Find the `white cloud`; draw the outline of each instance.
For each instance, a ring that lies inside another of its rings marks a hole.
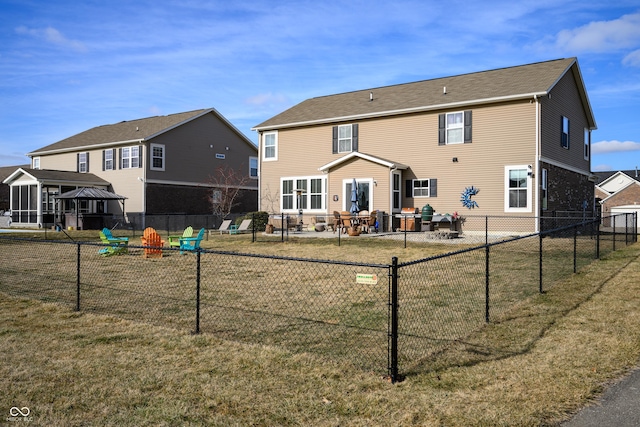
[[[623,141],[612,140],[608,141],[602,141],[596,142],[592,144],[592,154],[601,154],[621,152],[640,151],[640,142],[628,141]]]
[[[623,65],[629,66],[640,67],[640,49],[635,51],[634,51],[625,56],[626,57],[622,60]]]
[[[248,104],[258,106],[278,104],[284,104],[289,102],[288,98],[284,95],[281,94],[263,93],[248,98],[244,101]]]
[[[576,52],[596,52],[617,51],[623,49],[633,48],[640,45],[640,13],[624,15],[620,18],[608,21],[595,21],[580,27],[573,29],[560,31],[557,35],[556,42],[557,46],[565,50]]]
[[[23,26],[15,28],[16,33],[33,37],[39,39],[41,39],[49,43],[64,47],[67,47],[80,52],[85,52],[87,49],[83,43],[79,41],[66,38],[60,31],[52,27],[47,27],[42,29],[30,28]]]
[[[613,170],[613,168],[608,164],[599,164],[597,165],[592,167],[592,171],[597,172],[604,172]]]

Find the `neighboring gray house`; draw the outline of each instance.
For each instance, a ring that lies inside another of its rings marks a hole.
[[[136,222],[144,221],[145,216],[155,214],[212,214],[211,198],[213,179],[219,168],[224,167],[237,171],[237,176],[244,177],[237,213],[257,210],[258,164],[257,147],[215,109],[211,108],[163,116],[152,117],[96,127],[26,154],[32,159],[31,169],[16,169],[3,183],[10,185],[13,224],[19,226],[46,226],[58,207],[54,204],[55,196],[80,187],[92,187],[110,191],[126,199],[126,212],[119,201],[88,200],[79,207],[85,215],[118,216],[126,215],[125,221],[135,217]],[[68,206],[61,211],[66,214],[72,207]]]

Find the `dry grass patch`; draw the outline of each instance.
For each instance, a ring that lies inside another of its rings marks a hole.
[[[410,372],[405,381],[392,386],[377,375],[352,368],[351,364],[335,362],[306,353],[295,354],[277,347],[242,344],[219,339],[215,334],[195,335],[104,316],[73,312],[64,307],[0,295],[0,364],[2,408],[4,415],[11,406],[30,407],[35,425],[63,426],[84,425],[140,426],[145,425],[356,425],[482,426],[487,425],[553,425],[581,406],[601,390],[607,382],[623,374],[640,361],[640,246],[636,244],[610,256],[517,308],[434,358],[420,361],[426,370]]]

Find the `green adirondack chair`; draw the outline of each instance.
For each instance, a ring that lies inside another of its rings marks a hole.
[[[192,226],[188,226],[183,232],[182,236],[178,236],[176,235],[172,236],[168,236],[169,246],[169,247],[173,247],[177,248],[180,247],[180,239],[183,238],[189,238],[193,237],[193,230]]]

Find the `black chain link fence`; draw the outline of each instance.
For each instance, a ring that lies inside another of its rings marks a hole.
[[[622,219],[610,220],[611,227],[602,227],[599,221],[587,221],[534,234],[518,235],[432,257],[400,264],[394,258],[389,265],[344,262],[205,250],[181,255],[178,249],[164,248],[162,258],[144,259],[142,246],[129,245],[127,254],[105,257],[98,253],[105,245],[87,242],[53,241],[0,236],[0,291],[13,295],[73,306],[77,310],[114,315],[123,318],[191,331],[209,333],[229,340],[281,346],[295,352],[307,352],[346,362],[363,369],[380,372],[386,367],[391,380],[398,381],[399,373],[419,370],[424,362],[443,349],[479,330],[488,322],[500,321],[516,306],[617,248],[637,242],[636,216],[628,215]]]

